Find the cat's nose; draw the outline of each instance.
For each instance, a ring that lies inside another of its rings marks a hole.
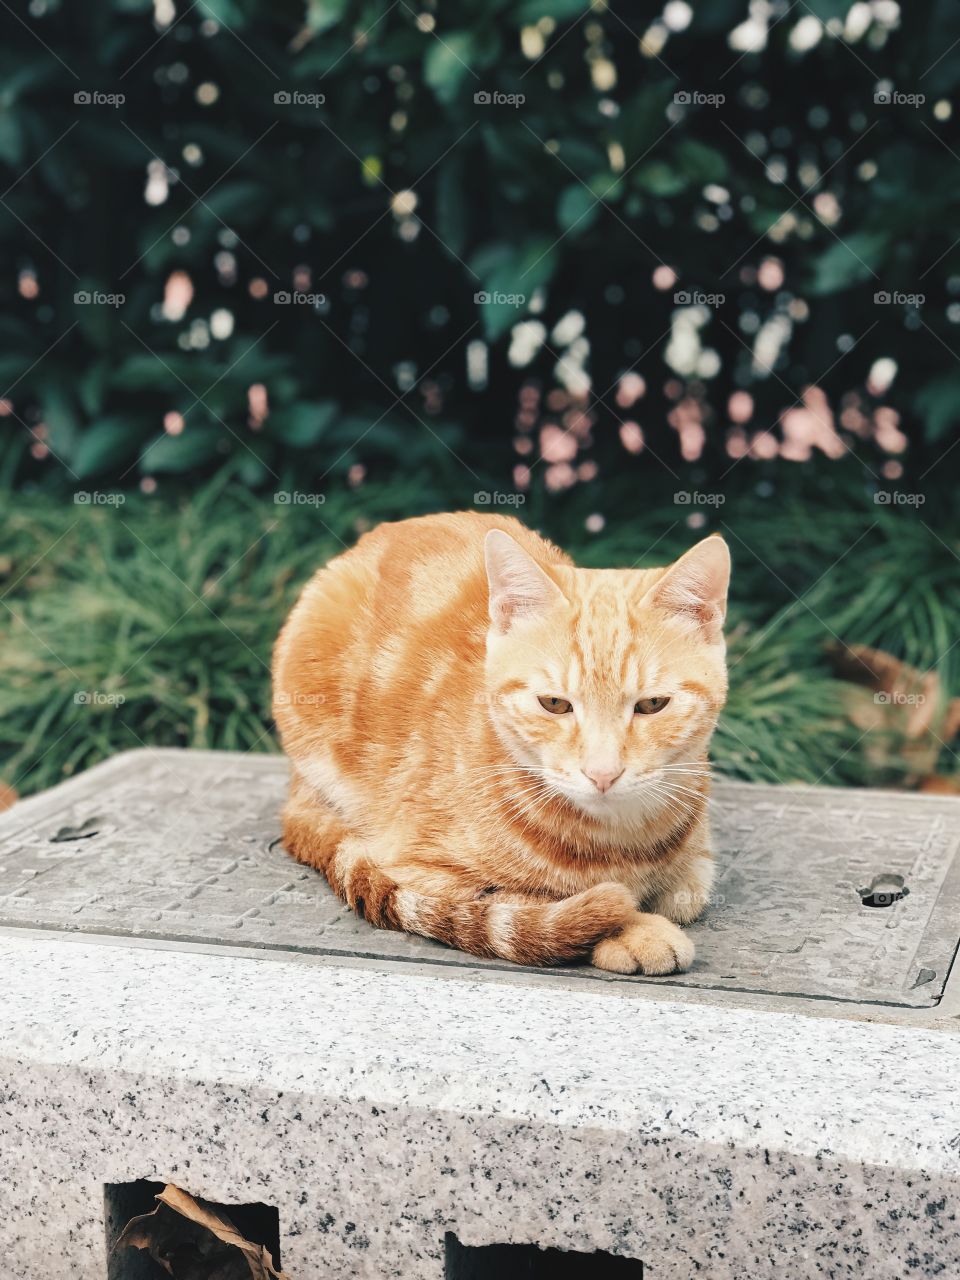
[[[580,770],[597,788],[602,793],[606,793],[623,773],[624,769],[622,767],[618,770],[609,770],[586,768]]]

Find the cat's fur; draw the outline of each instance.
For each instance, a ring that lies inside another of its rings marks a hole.
[[[533,965],[589,956],[600,967],[621,972],[665,973],[690,966],[695,948],[678,926],[700,916],[711,890],[712,870],[707,815],[709,741],[727,691],[723,629],[730,554],[720,537],[708,537],[666,570],[576,569],[566,555],[512,518],[458,512],[381,525],[319,571],[308,584],[280,634],[274,657],[274,713],[292,769],[291,791],[283,817],[284,844],[297,859],[323,870],[335,892],[374,925],[428,936],[472,953]],[[557,715],[541,706],[539,697],[567,699],[574,710]],[[671,699],[655,714],[634,713],[638,699]]]

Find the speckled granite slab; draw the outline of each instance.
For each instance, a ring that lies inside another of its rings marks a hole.
[[[275,756],[139,750],[124,754],[0,819],[0,925],[17,925],[418,962],[500,968],[503,962],[479,962],[425,940],[375,930],[343,908],[317,873],[297,865],[279,846],[278,812],[286,783],[286,762]],[[663,980],[663,985],[784,994],[927,1009],[939,1003],[960,936],[960,800],[822,788],[763,787],[718,781],[712,811],[718,867],[713,906],[693,930],[699,956],[691,973]],[[881,877],[907,889],[906,895],[880,908],[863,906],[862,896]],[[624,980],[595,970],[579,970],[604,982]]]
[[[274,848],[284,765],[277,759],[150,751],[122,757],[9,812],[0,827],[0,1241],[0,1268],[16,1280],[105,1280],[114,1203],[106,1189],[142,1180],[170,1181],[220,1204],[265,1203],[279,1212],[281,1260],[292,1280],[442,1280],[446,1232],[468,1245],[528,1244],[642,1260],[647,1280],[760,1280],[960,1278],[960,1001],[948,969],[955,944],[956,802],[851,793],[719,786],[716,810],[722,867],[718,901],[697,934],[702,958],[692,981],[599,980],[589,969],[540,973],[487,965],[350,920],[318,880]],[[861,907],[857,889],[899,873],[911,893],[888,907]]]
[[[279,1209],[282,1262],[293,1280],[442,1280],[445,1232],[473,1245],[500,1241],[611,1252],[643,1260],[648,1280],[838,1280],[960,1276],[960,1036],[946,1032],[775,1012],[633,996],[637,988],[483,978],[338,962],[283,963],[240,954],[214,955],[11,935],[0,938],[4,992],[0,1005],[0,1255],[15,1280],[104,1280],[104,1186],[145,1178],[171,1181],[220,1203],[264,1202]]]

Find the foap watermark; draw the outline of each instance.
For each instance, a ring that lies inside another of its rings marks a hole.
[[[292,291],[278,291],[273,294],[273,301],[275,305],[294,305],[320,307],[326,305],[326,295],[319,293],[306,293],[294,290]]]
[[[279,691],[275,694],[274,703],[278,706],[317,706],[326,703],[326,695],[319,693],[307,693],[298,691],[292,693]]]
[[[919,507],[925,504],[926,499],[925,494],[900,491],[894,491],[878,490],[874,495],[874,501],[875,505],[910,506]]]
[[[526,301],[526,295],[519,293],[509,293],[493,290],[495,291],[478,291],[474,293],[473,302],[478,305],[504,305],[516,307],[522,307]]]
[[[103,706],[120,707],[126,702],[126,696],[120,693],[107,692],[99,690],[77,690],[74,695],[73,701],[77,705],[101,707]]]
[[[873,100],[876,105],[888,105],[918,107],[924,105],[927,97],[921,93],[905,93],[892,89],[876,90],[873,96]]]
[[[888,691],[880,691],[874,694],[874,702],[878,705],[909,706],[921,706],[927,701],[926,696],[922,693],[910,693],[900,690],[892,690]]]
[[[708,907],[725,905],[727,900],[724,894],[715,891],[711,891],[705,894],[682,889],[673,895],[673,901],[677,908],[698,908],[702,910]]]
[[[686,106],[719,106],[725,104],[726,96],[721,93],[706,94],[696,90],[677,91],[673,98],[675,105]]]
[[[481,691],[474,694],[473,702],[478,706],[499,707],[508,707],[511,703],[511,699],[509,695],[485,692]]]
[[[126,503],[126,495],[121,492],[87,491],[75,491],[73,497],[74,505],[107,506],[120,507]]]
[[[282,90],[274,93],[273,98],[274,105],[282,105],[305,106],[317,108],[326,104],[326,96],[321,93],[308,93],[297,90]]]
[[[527,99],[523,93],[505,93],[498,91],[479,90],[474,93],[473,100],[476,105],[510,106],[516,108],[522,106]]]
[[[474,504],[478,506],[520,506],[525,503],[526,495],[518,492],[478,491],[473,494]]]
[[[894,290],[890,291],[883,290],[875,292],[873,301],[875,305],[900,305],[920,307],[926,303],[925,294],[919,293],[906,293]]]
[[[322,506],[325,502],[325,495],[321,493],[311,493],[299,491],[279,491],[274,493],[273,499],[275,505],[296,506]]]
[[[673,496],[674,505],[707,506],[721,507],[725,502],[725,495],[721,493],[698,491],[676,491]]]
[[[674,304],[680,306],[706,306],[715,308],[723,306],[726,300],[725,295],[721,293],[705,293],[696,290],[692,291],[679,291],[674,294]]]
[[[109,306],[117,309],[125,304],[126,295],[122,293],[107,293],[96,290],[79,290],[74,293],[73,300],[75,305],[94,306]]]
[[[127,101],[124,93],[105,93],[98,90],[82,90],[73,92],[73,104],[80,105],[111,106],[115,108],[123,105]]]

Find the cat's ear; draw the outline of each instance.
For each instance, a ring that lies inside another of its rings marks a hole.
[[[718,536],[710,536],[697,544],[672,565],[648,593],[647,601],[655,606],[687,618],[696,624],[709,642],[717,643],[721,640],[726,611],[727,597],[731,568],[730,553],[724,540]]]
[[[498,529],[491,529],[486,535],[484,549],[489,591],[489,615],[494,628],[502,633],[507,631],[512,623],[519,618],[535,616],[564,601],[563,593],[528,553],[507,533]]]

